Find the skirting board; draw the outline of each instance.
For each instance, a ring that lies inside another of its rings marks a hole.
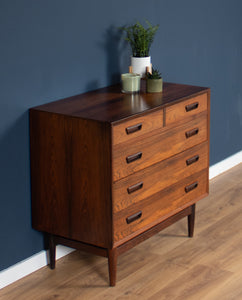
[[[233,155],[213,165],[209,168],[209,179],[211,179],[226,171],[235,166],[241,163],[242,163],[242,151],[240,151]]]
[[[0,272],[0,289],[20,279],[41,268],[48,264],[48,255],[47,251],[42,251],[34,255],[29,258],[10,267]],[[242,162],[242,151],[237,153],[214,165],[209,168],[209,180],[237,165]],[[58,245],[56,249],[56,260],[74,251],[74,249]]]
[[[18,280],[47,265],[48,263],[48,251],[42,251],[14,265],[0,272],[0,289]],[[60,245],[59,244],[56,248],[56,259],[58,259],[74,251],[75,249],[70,248]]]

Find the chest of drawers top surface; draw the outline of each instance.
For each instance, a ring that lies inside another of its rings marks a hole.
[[[134,95],[120,93],[120,85],[111,86],[60,100],[35,107],[32,109],[48,112],[65,115],[67,116],[93,120],[114,124],[130,118],[132,118],[150,111],[169,106],[191,97],[194,97],[209,90],[208,88],[188,85],[169,83],[164,83],[164,89],[162,93],[145,93],[143,86],[141,89],[141,93]]]

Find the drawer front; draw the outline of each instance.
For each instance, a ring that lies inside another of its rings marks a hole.
[[[207,114],[203,113],[193,120],[184,124],[168,130],[164,130],[155,135],[148,136],[144,139],[141,137],[134,140],[128,143],[124,143],[113,147],[113,181],[118,180],[158,162],[183,151],[207,140]]]
[[[114,212],[117,212],[152,195],[185,178],[208,167],[208,143],[206,142],[194,147],[173,157],[160,162],[145,169],[137,172],[125,178],[113,183],[113,208]]]
[[[202,197],[207,195],[208,191],[208,169],[206,169],[185,179],[152,196],[147,198],[142,201],[114,214],[113,223],[114,221],[114,242],[116,243],[125,239],[131,238],[137,235],[183,209],[194,203]]]
[[[163,127],[163,110],[159,110],[157,111],[144,116],[135,118],[118,125],[115,125],[112,129],[112,141],[113,145],[115,145],[128,141],[132,139],[140,136],[153,130],[158,129]]]
[[[179,122],[180,121],[184,121],[185,119],[200,113],[207,110],[207,93],[195,97],[181,102],[177,104],[172,105],[166,108],[166,126],[171,124],[174,123],[174,124]]]

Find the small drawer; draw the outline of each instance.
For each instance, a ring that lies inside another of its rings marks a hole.
[[[141,170],[127,177],[113,183],[113,209],[115,213],[143,200],[144,199],[154,194],[183,179],[208,167],[208,143],[205,142],[163,161],[162,161],[143,170]]]
[[[202,113],[191,121],[169,129],[167,130],[162,130],[158,133],[154,135],[148,136],[144,139],[140,137],[133,140],[113,147],[113,181],[119,180],[133,173],[143,169],[163,160],[168,158],[207,140],[207,113]]]
[[[167,126],[173,123],[177,123],[180,121],[200,113],[206,110],[207,110],[207,93],[200,95],[182,102],[170,106],[166,108],[166,116],[165,120],[166,126]]]
[[[113,223],[114,221],[114,242],[118,244],[137,235],[146,230],[159,223],[170,216],[193,204],[195,202],[208,194],[208,169],[205,169],[200,172],[196,173],[191,176],[180,181],[164,190],[149,197],[140,202],[129,207],[114,214]]]
[[[150,113],[144,116],[134,118],[134,119],[124,122],[118,125],[114,125],[112,129],[112,141],[113,145],[115,145],[128,141],[132,139],[140,136],[153,130],[158,129],[163,127],[163,111],[162,109],[155,112],[151,113]]]

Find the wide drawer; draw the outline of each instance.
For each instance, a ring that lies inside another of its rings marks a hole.
[[[195,173],[204,169],[208,166],[208,143],[205,142],[163,161],[162,161],[143,170],[141,170],[131,175],[113,183],[113,211],[117,212],[152,195],[169,186]]]
[[[157,131],[157,134],[149,136],[145,134],[145,138],[141,137],[133,140],[113,147],[113,180],[115,181],[120,179],[149,166],[183,151],[207,140],[207,112],[201,114],[189,122],[167,130],[163,130]]]
[[[118,125],[115,125],[112,129],[112,141],[113,145],[115,145],[128,141],[132,139],[140,136],[153,130],[164,127],[163,126],[163,111],[162,109],[158,110],[158,111],[150,113],[144,116],[134,118],[134,119],[124,122]]]
[[[186,118],[190,118],[190,117],[200,113],[207,110],[207,93],[200,95],[189,99],[178,103],[167,107],[165,112],[166,116],[165,121],[166,126],[174,123],[175,126],[179,121],[185,122]]]
[[[189,177],[147,198],[142,201],[116,213],[114,213],[113,221],[114,229],[114,242],[117,243],[120,241],[124,242],[124,241],[137,235],[183,209],[194,203],[208,193],[208,169],[206,169]]]

